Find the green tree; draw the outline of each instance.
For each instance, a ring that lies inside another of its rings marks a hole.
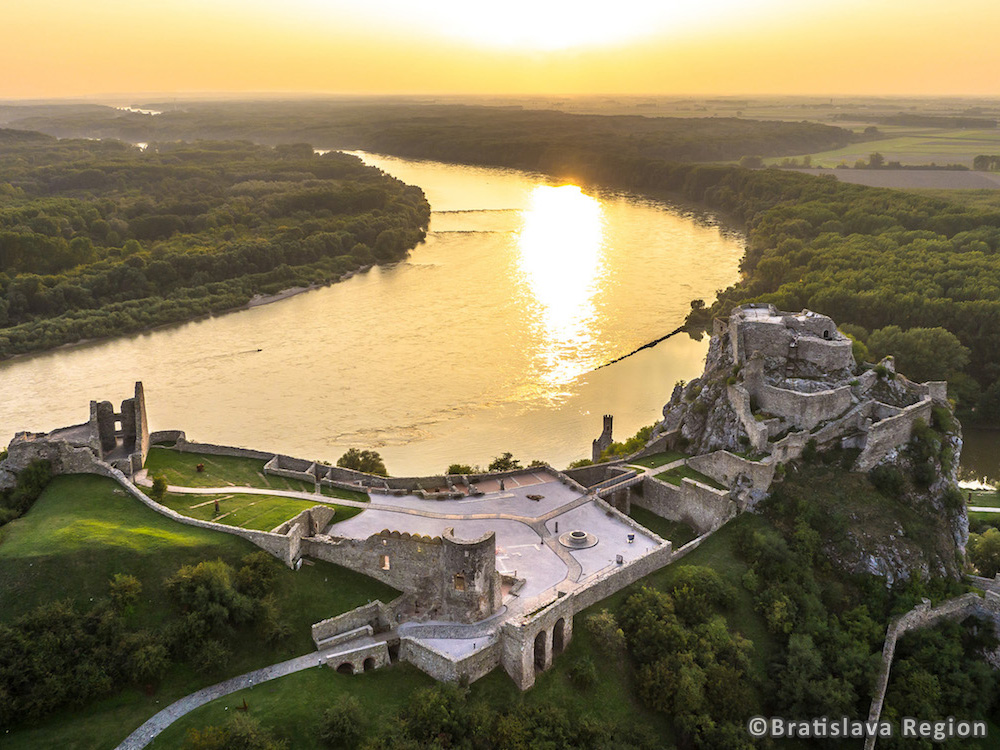
[[[373,450],[360,450],[356,448],[351,448],[337,460],[337,466],[380,476],[389,476],[382,458],[378,452]]]
[[[364,719],[359,701],[353,695],[342,695],[333,706],[327,709],[323,714],[320,733],[322,741],[330,747],[340,750],[353,750],[358,744],[364,733]]]
[[[162,503],[168,487],[167,481],[163,475],[157,475],[153,477],[151,490],[150,491],[150,496],[155,502]]]
[[[488,467],[488,471],[493,472],[500,472],[516,470],[522,468],[519,460],[513,457],[512,452],[504,452],[503,454],[493,459]]]
[[[872,331],[866,343],[875,361],[889,355],[894,356],[897,370],[912,380],[919,382],[930,380],[946,380],[954,373],[960,372],[969,362],[969,349],[962,345],[957,336],[944,328],[911,328],[905,331],[895,324]]]
[[[475,473],[472,466],[465,464],[456,463],[449,465],[445,474],[452,475],[465,475]]]
[[[125,612],[135,604],[142,590],[141,582],[133,575],[119,573],[114,575],[109,586],[109,592],[112,603],[119,612]]]
[[[993,578],[1000,570],[1000,530],[993,528],[989,528],[981,535],[971,533],[967,547],[969,558],[979,571],[982,576]]]

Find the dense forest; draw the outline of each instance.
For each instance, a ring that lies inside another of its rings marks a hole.
[[[62,137],[107,137],[139,142],[200,138],[217,139],[236,138],[271,144],[305,141],[323,148],[359,149],[447,161],[492,163],[527,169],[547,169],[551,161],[599,150],[626,156],[681,161],[735,160],[744,155],[783,156],[839,148],[856,138],[849,130],[810,122],[757,121],[738,118],[682,118],[581,115],[548,110],[462,105],[435,105],[404,102],[325,101],[205,102],[176,105],[147,105],[163,114],[146,115],[93,105],[65,106],[0,106],[0,122],[12,127],[41,131]]]
[[[82,339],[125,333],[244,305],[256,294],[335,280],[362,266],[399,260],[424,237],[430,210],[420,188],[408,186],[350,156],[337,153],[318,155],[305,143],[270,148],[243,142],[155,143],[144,149],[117,141],[61,140],[37,133],[0,129],[0,358]]]

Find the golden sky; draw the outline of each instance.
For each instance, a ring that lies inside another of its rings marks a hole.
[[[1000,95],[1000,48],[994,36],[1000,25],[1000,3],[996,0],[619,0],[502,0],[186,0],[10,0],[0,12],[0,98],[30,98],[150,92],[249,92],[555,94],[921,94]]]

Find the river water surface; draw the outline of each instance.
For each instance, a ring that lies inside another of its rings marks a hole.
[[[350,446],[378,448],[393,474],[440,472],[453,462],[483,464],[506,449],[525,460],[544,458],[558,466],[587,455],[605,413],[614,413],[617,438],[655,421],[676,380],[699,374],[707,343],[679,335],[610,367],[595,368],[675,329],[681,322],[692,298],[709,297],[736,278],[742,239],[713,222],[652,201],[561,186],[537,175],[360,154],[367,162],[425,190],[433,210],[429,238],[402,263],[357,275],[347,281],[268,305],[128,337],[62,349],[0,364],[0,436],[5,442],[18,429],[41,431],[86,420],[90,398],[119,401],[130,394],[132,380],[143,379],[152,429],[183,428],[191,439],[281,451],[311,459],[334,460]]]
[[[523,460],[544,459],[559,467],[589,454],[590,441],[600,432],[603,413],[615,414],[615,436],[620,439],[657,420],[676,380],[693,378],[701,371],[707,343],[680,334],[611,366],[599,366],[677,328],[695,297],[709,299],[736,279],[743,238],[711,219],[656,202],[621,194],[586,191],[526,173],[359,154],[365,161],[425,190],[433,211],[428,239],[402,263],[362,273],[344,282],[264,306],[133,336],[67,348],[0,364],[0,437],[6,442],[17,429],[45,430],[86,420],[90,398],[119,401],[130,394],[132,381],[143,379],[152,429],[184,428],[192,440],[240,445],[333,461],[351,446],[378,448],[393,474],[442,472],[451,462],[483,464],[508,449]]]

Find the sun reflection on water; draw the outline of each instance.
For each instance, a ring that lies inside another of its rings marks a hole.
[[[542,382],[549,387],[565,384],[600,363],[593,361],[594,338],[595,298],[606,271],[604,260],[604,213],[601,201],[583,193],[578,186],[565,185],[560,187],[538,186],[532,190],[529,206],[523,213],[523,225],[517,237],[519,270],[530,297],[528,303],[540,340],[538,355]]]

